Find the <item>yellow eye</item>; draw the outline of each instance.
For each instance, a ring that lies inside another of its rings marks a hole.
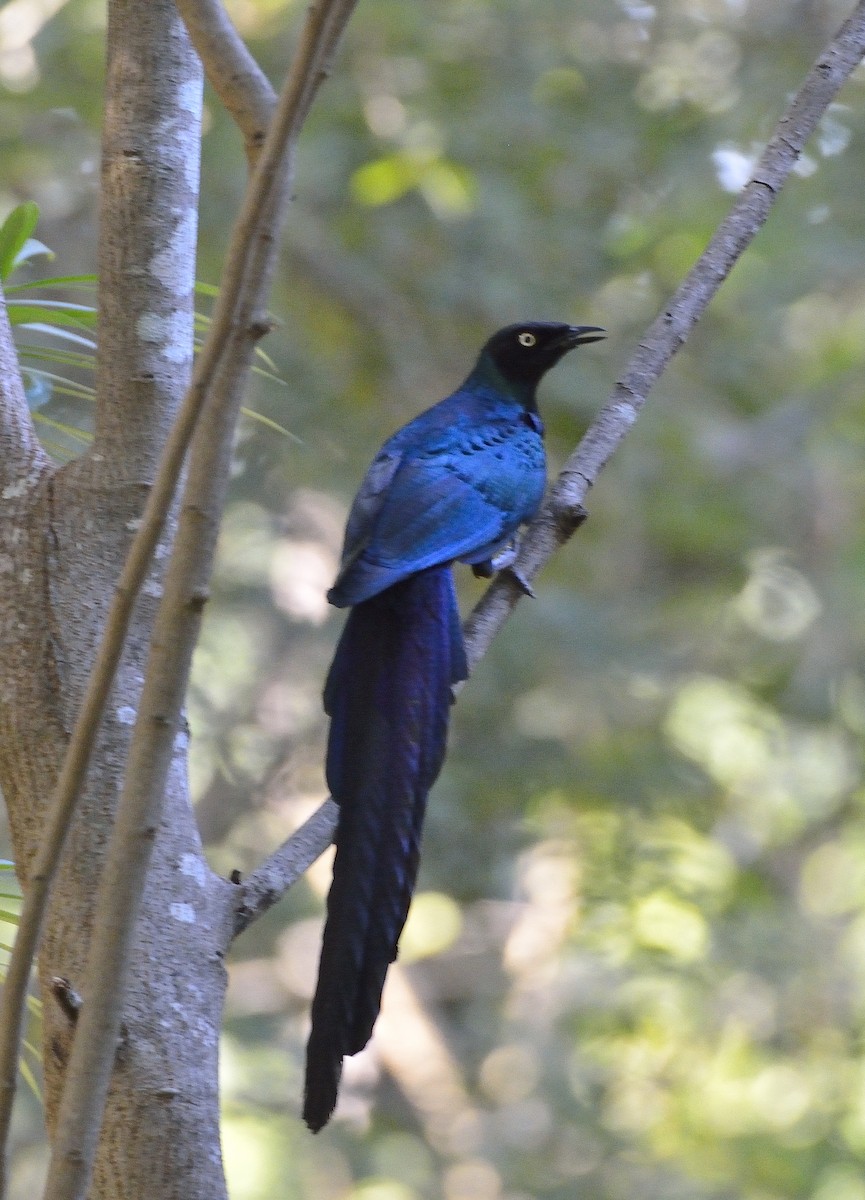
[[[524,347],[531,347],[535,345],[537,340],[535,335],[527,331],[519,332],[517,339],[520,344]]]

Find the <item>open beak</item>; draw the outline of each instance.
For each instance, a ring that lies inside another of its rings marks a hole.
[[[584,326],[571,326],[565,339],[568,348],[593,343],[602,340],[606,337],[606,332],[602,327]]]

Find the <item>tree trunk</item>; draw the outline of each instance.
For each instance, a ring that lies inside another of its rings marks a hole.
[[[147,495],[155,464],[190,375],[202,74],[172,0],[115,0],[110,4],[100,227],[100,321],[95,440],[86,456],[57,471],[35,453],[29,471],[2,491],[0,630],[0,783],[8,808],[23,887],[119,569]],[[136,947],[136,966],[90,1195],[98,1198],[216,1200],[225,1194],[218,1135],[217,1051],[225,982],[221,952],[233,889],[206,866],[188,799],[185,735],[176,740],[164,822],[158,831]],[[88,951],[93,902],[140,692],[148,637],[159,593],[162,554],[142,595],[48,915],[39,963],[44,1009],[46,1115],[52,1128],[74,1024],[50,991],[52,977],[65,977],[79,991]]]

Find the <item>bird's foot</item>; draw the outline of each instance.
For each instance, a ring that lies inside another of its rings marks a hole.
[[[489,558],[472,565],[473,574],[478,578],[491,578],[495,573],[510,568],[517,556],[517,549],[515,543],[511,542],[508,546]]]
[[[472,565],[472,571],[477,578],[490,578],[494,573],[507,571],[516,581],[521,590],[526,596],[534,598],[535,594],[529,582],[514,565],[517,558],[518,548],[514,542],[489,559]]]
[[[501,571],[512,568],[517,556],[517,546],[514,541],[491,558],[490,565],[493,571]]]

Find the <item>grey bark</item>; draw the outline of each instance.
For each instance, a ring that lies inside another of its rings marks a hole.
[[[201,69],[171,0],[113,0],[109,16],[100,224],[100,327],[95,441],[89,454],[57,472],[36,454],[3,499],[2,528],[7,567],[0,602],[0,678],[7,682],[0,696],[0,783],[9,811],[16,857],[26,889],[27,873],[114,585],[151,484],[155,465],[190,374],[201,101]],[[182,1197],[215,1200],[225,1195],[218,1136],[217,1047],[226,978],[210,914],[221,914],[226,885],[206,868],[187,796],[184,738],[175,743],[164,819],[157,833],[136,945],[134,977],[90,1194],[94,1198]],[[81,981],[89,945],[95,892],[143,676],[144,655],[160,586],[159,561],[142,595],[51,902],[38,966],[44,1000],[45,1096],[49,1130],[54,1122],[73,1030],[68,1014],[53,999],[48,983],[55,975]]]

